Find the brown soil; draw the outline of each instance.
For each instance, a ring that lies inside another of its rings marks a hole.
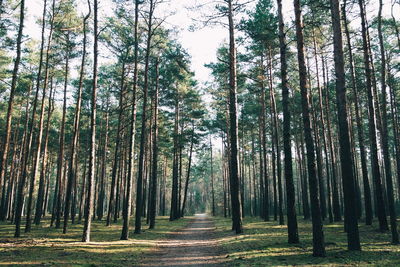
[[[188,224],[185,228],[178,232],[172,233],[170,238],[158,242],[157,249],[153,254],[145,255],[140,265],[138,266],[152,266],[150,267],[162,266],[227,266],[227,259],[221,248],[219,246],[214,231],[215,227],[213,221],[206,214],[200,214],[195,216],[195,219]]]

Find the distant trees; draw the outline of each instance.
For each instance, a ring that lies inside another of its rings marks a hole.
[[[35,231],[36,225],[49,221],[51,227],[60,228],[63,219],[63,233],[68,233],[69,225],[84,222],[83,242],[91,241],[91,223],[102,220],[108,226],[122,219],[121,240],[129,239],[131,216],[135,213],[135,233],[141,233],[144,222],[152,229],[157,227],[157,215],[167,216],[172,221],[199,211],[232,218],[232,231],[243,233],[242,216],[256,216],[288,227],[288,243],[300,243],[297,216],[313,222],[313,256],[326,256],[323,223],[341,222],[343,214],[349,250],[361,250],[358,222],[363,221],[370,226],[376,218],[381,232],[389,230],[388,214],[393,244],[399,243],[396,217],[400,188],[399,101],[399,22],[394,10],[398,3],[393,2],[390,18],[383,12],[390,2],[381,0],[374,11],[362,0],[353,5],[335,0],[320,2],[294,0],[294,22],[284,18],[285,11],[282,1],[260,0],[253,4],[237,0],[225,0],[196,6],[204,26],[215,24],[226,26],[226,39],[216,51],[217,61],[206,64],[211,73],[210,80],[203,83],[197,81],[191,67],[190,56],[168,27],[168,15],[162,18],[165,6],[162,0],[113,2],[105,17],[97,0],[86,2],[44,0],[38,25],[41,29],[39,39],[25,31],[27,1],[0,2],[0,107],[0,220],[15,223],[15,237],[21,237],[21,225],[25,224],[25,232]]]

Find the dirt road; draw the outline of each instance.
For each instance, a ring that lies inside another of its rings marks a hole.
[[[152,266],[150,267],[162,266],[228,266],[225,256],[217,241],[215,238],[214,228],[215,229],[213,221],[206,214],[198,214],[185,228],[178,232],[172,233],[171,237],[166,240],[160,241],[157,246],[157,250],[152,254],[146,255],[145,257],[139,266]]]

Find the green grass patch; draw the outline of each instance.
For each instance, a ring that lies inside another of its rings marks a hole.
[[[168,217],[157,217],[156,224],[156,229],[149,230],[147,225],[143,221],[141,234],[133,234],[133,220],[131,220],[131,224],[129,240],[125,241],[119,240],[121,235],[122,225],[121,221],[110,226],[105,226],[105,221],[93,221],[92,227],[91,242],[87,243],[79,242],[82,238],[83,224],[70,224],[66,234],[62,234],[62,229],[49,228],[49,220],[44,220],[40,226],[33,226],[32,231],[26,234],[24,232],[20,238],[13,238],[15,226],[8,223],[0,223],[0,265],[14,266],[27,265],[64,266],[133,266],[140,260],[144,253],[147,253],[154,249],[158,240],[166,238],[172,232],[184,227],[190,221],[191,217],[184,218],[173,222],[169,222]]]
[[[366,226],[360,223],[360,236],[362,244],[362,252],[351,252],[347,251],[347,238],[342,223],[328,224],[324,226],[327,257],[323,258],[318,258],[312,257],[312,231],[310,222],[299,219],[299,229],[300,243],[293,245],[287,243],[287,230],[286,226],[280,226],[275,222],[266,222],[262,221],[258,218],[244,218],[243,222],[244,230],[244,234],[236,235],[231,232],[231,219],[219,218],[214,219],[216,227],[216,235],[223,248],[227,253],[227,257],[230,261],[229,265],[236,266],[400,266],[400,246],[390,244],[391,239],[390,232],[382,233],[377,230],[377,226]]]

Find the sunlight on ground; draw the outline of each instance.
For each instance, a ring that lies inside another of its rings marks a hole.
[[[62,229],[49,228],[49,221],[45,219],[44,224],[38,227],[33,226],[32,232],[27,234],[23,233],[21,238],[13,238],[14,229],[14,225],[4,223],[0,224],[0,265],[24,265],[43,264],[55,266],[64,265],[89,265],[93,266],[100,265],[114,266],[127,264],[131,266],[138,262],[143,256],[143,254],[152,251],[160,240],[166,238],[171,231],[175,231],[185,226],[191,218],[186,218],[170,223],[167,217],[157,217],[156,229],[150,231],[143,222],[143,233],[139,235],[133,235],[133,227],[131,227],[130,240],[124,241],[119,240],[121,229],[121,222],[106,228],[105,222],[93,221],[92,242],[88,243],[78,242],[81,238],[83,225],[71,225],[66,235],[62,234]]]
[[[395,246],[390,244],[390,232],[385,233],[381,233],[376,230],[376,226],[367,226],[360,224],[360,233],[362,244],[362,252],[348,252],[346,235],[343,230],[343,225],[338,223],[325,225],[324,228],[327,256],[326,258],[316,258],[312,257],[312,242],[311,223],[303,220],[299,220],[299,228],[300,244],[290,245],[287,242],[287,231],[286,226],[280,226],[274,221],[268,222],[264,222],[257,218],[245,218],[243,222],[244,230],[244,234],[236,235],[231,232],[231,220],[224,218],[215,219],[217,236],[220,243],[231,260],[231,264],[235,266],[400,266],[400,246]]]

